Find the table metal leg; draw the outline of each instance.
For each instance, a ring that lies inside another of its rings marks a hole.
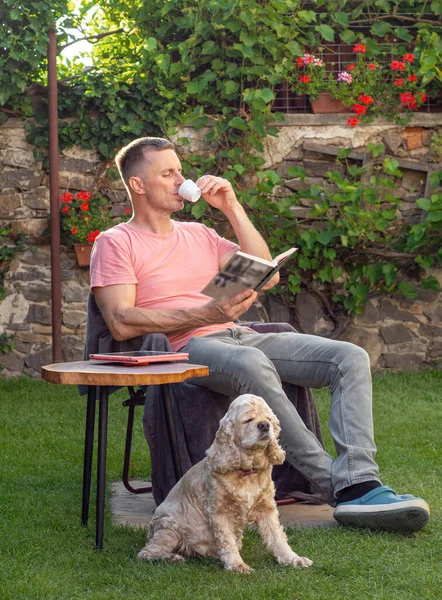
[[[98,455],[97,478],[97,493],[96,516],[96,547],[101,550],[103,546],[104,516],[105,500],[106,466],[107,435],[108,417],[108,386],[100,386],[99,391],[99,410],[98,433]]]
[[[82,525],[87,526],[88,520],[91,484],[91,476],[93,452],[94,428],[96,396],[96,386],[88,386],[88,395],[86,417],[84,456],[83,482],[82,505]]]
[[[181,478],[183,474],[178,445],[176,434],[175,424],[173,414],[172,404],[169,385],[165,384],[161,386],[165,410],[166,424],[170,439],[172,450],[172,456],[176,478],[176,482]]]

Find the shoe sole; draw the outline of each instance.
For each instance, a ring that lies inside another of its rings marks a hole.
[[[356,527],[365,527],[376,530],[407,532],[414,532],[420,530],[429,521],[429,511],[428,506],[424,501],[418,502],[414,501],[413,506],[405,506],[401,507],[397,505],[406,503],[398,503],[392,506],[345,506],[339,507],[335,510],[334,517],[341,525]]]

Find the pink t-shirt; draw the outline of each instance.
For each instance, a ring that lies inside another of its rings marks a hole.
[[[199,292],[219,270],[219,259],[238,245],[221,237],[212,229],[198,223],[172,221],[173,228],[171,232],[165,235],[142,231],[126,223],[122,223],[100,234],[96,240],[91,257],[90,273],[91,277],[90,289],[119,284],[136,284],[135,306],[150,309],[181,309],[202,306],[208,302],[209,298]],[[167,334],[174,352],[183,347],[192,336],[202,336],[231,327],[237,327],[233,322],[205,326],[185,332]]]

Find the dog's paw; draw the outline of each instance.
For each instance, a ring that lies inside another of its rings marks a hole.
[[[244,574],[249,574],[253,572],[253,569],[246,564],[242,562],[240,563],[234,563],[229,565],[224,568],[229,571]]]
[[[292,561],[291,563],[293,567],[302,569],[310,567],[313,563],[312,560],[311,560],[306,557],[302,557],[296,556]]]

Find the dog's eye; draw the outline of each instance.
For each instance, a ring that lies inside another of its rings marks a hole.
[[[244,421],[243,420],[243,424],[246,424],[251,422],[255,419],[251,418],[249,419],[248,419]]]

